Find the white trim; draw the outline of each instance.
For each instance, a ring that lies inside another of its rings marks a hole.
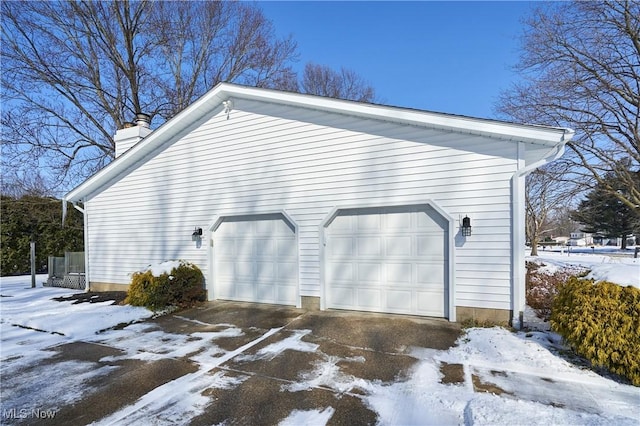
[[[355,209],[377,208],[400,207],[410,207],[427,205],[432,208],[448,222],[448,274],[449,282],[447,283],[448,289],[447,317],[450,322],[456,322],[455,295],[455,244],[454,225],[455,219],[450,215],[436,203],[431,200],[422,200],[404,203],[393,202],[389,203],[378,203],[374,201],[356,204],[342,204],[334,206],[324,219],[321,222],[319,226],[320,248],[320,278],[321,310],[326,310],[327,291],[326,280],[326,257],[325,253],[326,241],[325,230],[342,210]]]
[[[87,293],[90,289],[90,274],[89,251],[89,238],[88,213],[83,209],[79,211],[81,211],[83,215],[84,237],[84,250],[85,272],[85,290]],[[73,207],[76,207],[75,203]]]
[[[293,231],[295,236],[296,246],[297,281],[296,308],[301,308],[300,273],[300,260],[299,227],[297,223],[285,209],[277,210],[253,210],[237,211],[214,215],[208,225],[207,230],[209,239],[207,259],[209,270],[208,275],[209,279],[207,283],[208,301],[216,300],[215,271],[215,247],[214,234],[217,229],[225,218],[235,217],[250,216],[282,215],[289,224],[293,226]]]

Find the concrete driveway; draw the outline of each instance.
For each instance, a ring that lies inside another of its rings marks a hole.
[[[224,355],[201,374],[202,368],[194,359],[209,357],[204,347],[198,352],[181,356],[141,359],[119,357],[124,347],[105,343],[77,342],[55,347],[56,356],[46,361],[53,366],[66,361],[88,361],[100,366],[118,366],[111,371],[96,378],[92,388],[80,402],[61,408],[52,422],[58,424],[86,424],[106,418],[108,423],[118,423],[117,415],[126,416],[128,406],[133,414],[137,402],[165,384],[193,381],[198,374],[232,381],[235,385],[210,387],[200,393],[209,399],[205,408],[190,420],[192,425],[231,424],[277,424],[296,410],[320,410],[331,406],[334,410],[327,424],[338,425],[376,424],[377,416],[363,401],[366,390],[358,387],[358,378],[383,384],[403,380],[417,359],[407,354],[412,347],[445,350],[452,346],[461,333],[459,326],[443,320],[387,315],[333,311],[311,312],[279,306],[228,302],[212,302],[200,307],[150,320],[146,330],[152,338],[154,330],[184,336],[184,343],[218,331],[239,329],[243,332],[220,334],[212,344]],[[462,366],[443,364],[441,370],[443,383],[456,383],[464,381]],[[163,342],[150,340],[148,350],[162,353]],[[337,376],[330,371],[339,371],[351,379],[344,383],[335,382]]]

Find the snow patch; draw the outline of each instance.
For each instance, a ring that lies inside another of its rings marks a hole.
[[[328,407],[323,410],[293,410],[290,415],[279,423],[279,426],[300,426],[304,425],[317,426],[321,426],[326,425],[331,418],[335,410],[333,407]]]
[[[319,347],[319,345],[307,342],[301,340],[305,335],[309,334],[312,330],[295,330],[292,335],[284,339],[268,345],[258,351],[255,355],[243,354],[236,358],[240,361],[252,361],[262,359],[271,360],[278,356],[287,350],[293,350],[303,352],[315,352]]]
[[[163,274],[169,274],[173,269],[178,267],[186,262],[179,260],[170,260],[162,262],[151,264],[142,269],[133,273],[139,272],[143,273],[148,271],[152,271],[151,272],[153,276],[158,277]]]

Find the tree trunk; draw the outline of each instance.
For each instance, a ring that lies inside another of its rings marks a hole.
[[[627,240],[626,235],[622,235],[621,242],[621,249],[624,250],[627,248]]]
[[[530,255],[533,256],[538,256],[538,238],[532,238],[531,241],[531,251]]]

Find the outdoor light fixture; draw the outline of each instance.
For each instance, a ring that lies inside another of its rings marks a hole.
[[[471,235],[471,219],[467,216],[465,216],[462,220],[462,225],[461,229],[462,235],[466,237]]]
[[[194,240],[201,237],[202,235],[202,228],[196,227],[195,227],[193,232],[192,235],[192,239],[194,239]]]
[[[227,121],[229,118],[230,113],[233,108],[233,103],[231,99],[228,99],[224,101],[223,100],[222,104],[224,108],[224,112],[227,116]]]

